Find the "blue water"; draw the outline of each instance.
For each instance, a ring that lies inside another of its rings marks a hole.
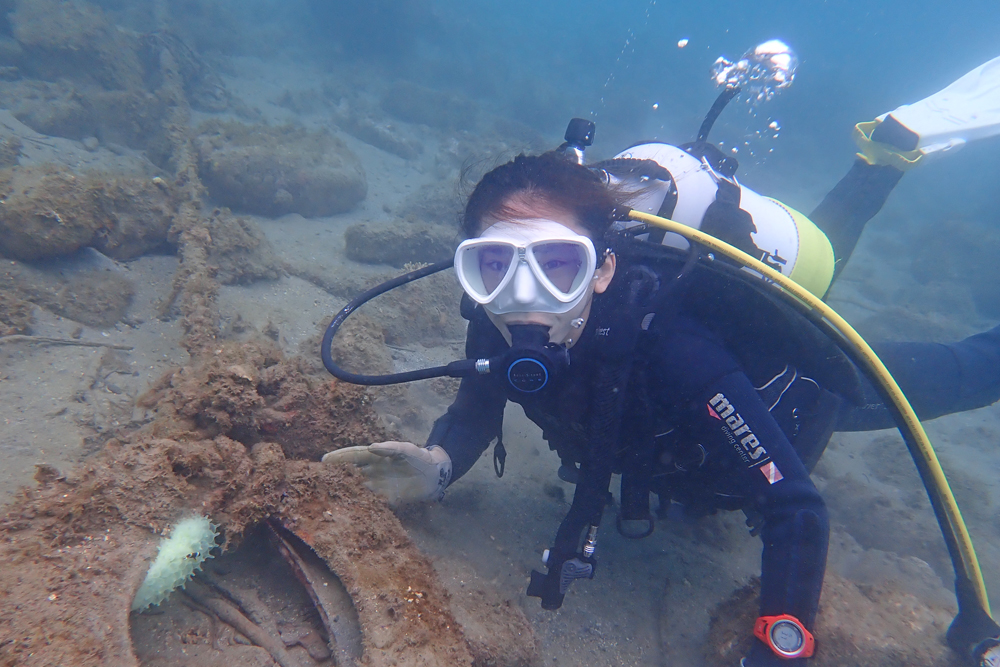
[[[796,50],[801,61],[795,86],[760,110],[759,114],[780,120],[784,136],[743,163],[753,185],[777,197],[794,196],[801,188],[802,165],[819,178],[798,204],[804,208],[825,192],[818,182],[833,183],[854,156],[849,133],[854,124],[934,92],[978,64],[996,56],[1000,8],[986,0],[957,3],[876,3],[846,0],[815,2],[566,2],[371,2],[362,7],[316,0],[303,3],[249,3],[250,11],[242,16],[248,32],[276,33],[286,41],[268,44],[270,49],[302,51],[307,58],[378,66],[391,78],[404,78],[463,93],[495,112],[531,125],[556,142],[569,116],[591,117],[599,123],[595,152],[606,156],[639,139],[656,138],[676,142],[690,140],[717,92],[707,77],[710,65],[720,54],[733,58],[765,39],[782,38]],[[998,168],[996,141],[973,148],[943,171],[904,191],[919,209],[947,216],[960,201],[959,215],[987,218],[998,208],[997,189],[981,187]],[[712,138],[738,143],[767,123],[753,122],[734,109],[723,115]],[[948,205],[939,203],[941,191],[948,192]],[[685,49],[676,47],[679,39],[690,39]],[[763,156],[769,165],[757,168]]]

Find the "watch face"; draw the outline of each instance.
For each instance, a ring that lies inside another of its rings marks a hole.
[[[774,647],[784,654],[795,654],[803,647],[804,639],[802,632],[795,624],[786,620],[782,620],[775,623],[770,630],[770,636]]]

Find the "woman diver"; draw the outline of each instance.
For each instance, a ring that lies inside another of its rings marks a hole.
[[[533,157],[522,155],[484,175],[468,199],[454,265],[464,291],[463,314],[469,321],[465,355],[480,371],[464,377],[453,405],[436,422],[425,446],[391,441],[330,452],[323,461],[357,463],[376,484],[390,476],[404,484],[394,494],[412,499],[441,499],[446,488],[468,471],[492,443],[498,475],[503,469],[502,419],[507,400],[518,402],[562,460],[558,476],[577,485],[572,505],[544,559],[549,573],[533,572],[528,594],[540,598],[545,609],[559,608],[571,580],[594,576],[596,537],[613,473],[621,473],[619,532],[638,539],[651,533],[650,493],[657,496],[661,511],[673,504],[691,517],[740,508],[763,541],[760,612],[745,667],[799,664],[814,653],[813,629],[825,570],[829,530],[827,509],[809,474],[834,431],[889,428],[894,424],[878,393],[830,343],[726,271],[703,270],[696,251],[677,238],[623,222],[630,208],[668,216],[724,239],[823,294],[853,248],[867,220],[877,212],[907,167],[943,145],[933,107],[966,76],[939,94],[859,127],[861,154],[851,170],[808,218],[735,182],[733,163],[704,139],[681,147],[643,143],[602,164],[583,166],[581,157],[593,130],[577,123],[561,149]],[[988,405],[1000,399],[1000,327],[954,344],[888,343],[874,346],[922,420]],[[999,642],[990,639],[956,647],[976,664],[992,664]],[[966,75],[987,72],[994,99],[1000,90],[999,58]],[[655,244],[689,250],[668,262],[648,250]],[[951,129],[950,142],[989,135]],[[781,246],[782,224],[797,244]],[[1000,635],[991,620],[979,636]]]

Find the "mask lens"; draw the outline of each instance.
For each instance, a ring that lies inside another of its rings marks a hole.
[[[564,294],[569,294],[579,286],[582,271],[586,264],[586,251],[583,245],[575,242],[553,242],[537,244],[531,249],[538,266],[553,285]]]
[[[491,294],[499,285],[509,270],[514,254],[514,248],[508,245],[498,244],[482,245],[477,248],[479,264],[479,270],[486,295]]]

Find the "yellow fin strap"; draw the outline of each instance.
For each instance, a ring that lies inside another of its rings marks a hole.
[[[870,165],[877,165],[890,166],[904,172],[916,166],[925,157],[921,150],[902,151],[888,144],[871,140],[872,134],[881,121],[874,121],[858,123],[855,127],[853,133],[853,139],[861,151],[856,155]]]

